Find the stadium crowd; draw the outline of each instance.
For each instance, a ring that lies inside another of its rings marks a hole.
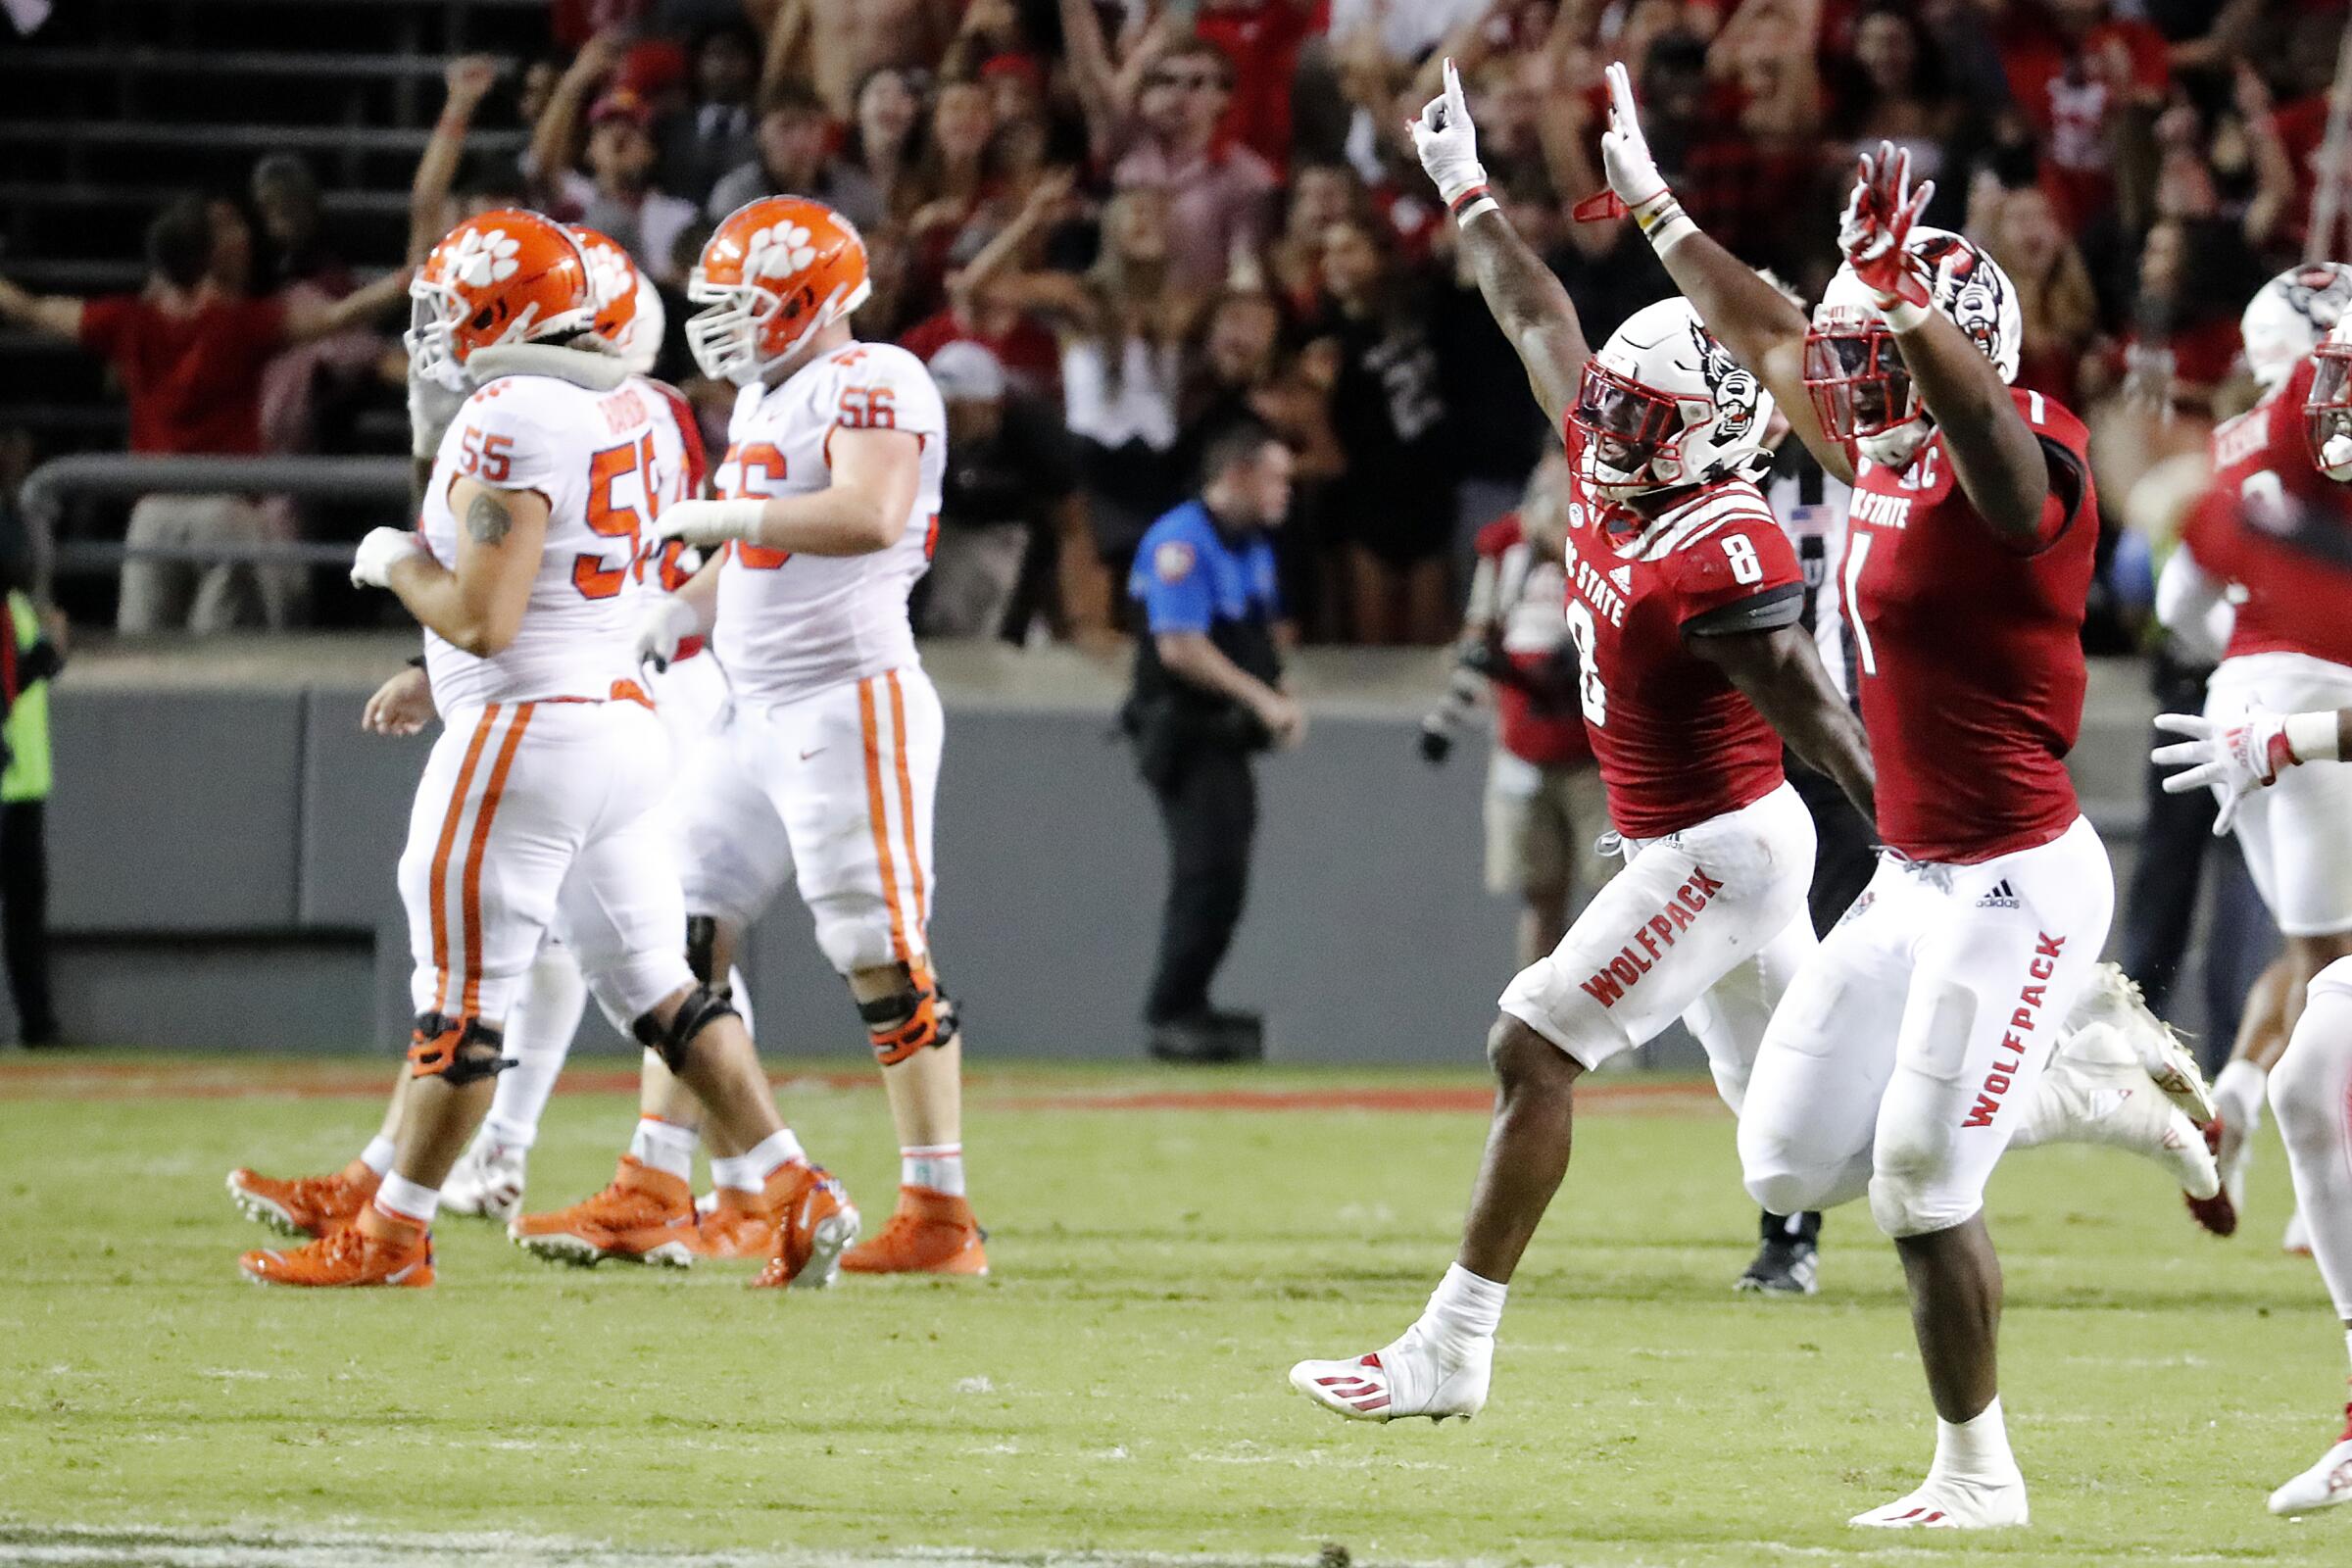
[[[1296,448],[1300,491],[1281,547],[1285,593],[1310,642],[1442,644],[1454,633],[1478,529],[1513,509],[1547,440],[1512,355],[1469,279],[1404,132],[1447,53],[1460,62],[1499,198],[1564,279],[1596,339],[1670,285],[1630,223],[1575,221],[1571,209],[1595,192],[1601,66],[1628,60],[1659,158],[1694,218],[1738,252],[1818,298],[1856,147],[1893,138],[1938,185],[1930,219],[1983,240],[2018,281],[2028,328],[2021,382],[2085,411],[2095,429],[2108,534],[2088,639],[2104,652],[2133,646],[2182,486],[2162,466],[2252,394],[2237,367],[2237,313],[2264,277],[2305,253],[2343,6],[2328,0],[562,0],[538,58],[452,60],[442,113],[415,175],[412,263],[461,209],[527,203],[619,238],[664,291],[670,336],[658,370],[690,393],[717,439],[733,392],[699,377],[683,342],[685,270],[713,222],[751,196],[782,190],[820,197],[863,228],[875,284],[857,328],[937,362],[957,421],[938,581],[921,612],[933,632],[1114,641],[1131,612],[1115,589],[1146,526],[1183,495],[1204,442],[1240,416],[1265,420]],[[390,398],[400,369],[370,290],[350,310],[356,273],[401,258],[342,254],[309,167],[272,154],[242,193],[192,192],[154,221],[146,290],[119,300],[44,301],[0,278],[0,316],[71,337],[111,362],[131,407],[134,451],[240,453],[350,447],[349,421],[318,418],[320,399]],[[235,602],[218,580],[168,583],[134,569],[123,583],[124,627],[297,617],[300,595],[282,583]],[[299,522],[234,498],[133,519],[149,538],[287,537]],[[528,133],[519,158],[469,146],[485,128]]]

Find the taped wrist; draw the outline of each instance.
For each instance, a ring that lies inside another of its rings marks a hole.
[[[493,1077],[516,1062],[503,1055],[503,1031],[471,1016],[449,1017],[437,1011],[417,1014],[407,1054],[412,1078],[440,1077],[452,1087],[462,1087]]]
[[[1448,210],[1458,226],[1484,212],[1499,210],[1498,205],[1493,198],[1490,184],[1482,170],[1475,179],[1447,199]]]
[[[686,1076],[686,1064],[694,1042],[704,1031],[722,1018],[739,1016],[726,995],[707,985],[698,985],[680,1004],[665,1026],[651,1011],[634,1020],[631,1031],[641,1045],[657,1053],[670,1072],[682,1078]]]
[[[885,996],[857,1004],[879,1063],[888,1067],[909,1059],[923,1049],[947,1046],[956,1038],[956,1014],[953,1002],[941,991],[926,967],[901,965],[901,987]]]
[[[1678,243],[1697,231],[1697,225],[1685,212],[1671,190],[1662,187],[1656,194],[1631,206],[1629,210],[1637,224],[1661,259]]]
[[[2292,763],[2339,760],[2339,724],[2335,710],[2296,712],[2285,717],[2281,732]]]

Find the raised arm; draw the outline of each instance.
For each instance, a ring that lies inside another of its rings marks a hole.
[[[592,96],[620,62],[623,47],[618,35],[601,31],[587,40],[558,82],[532,133],[531,151],[535,161],[534,178],[541,187],[550,190],[578,164],[584,140],[585,120]]]
[[[1121,113],[1116,94],[1116,71],[1107,41],[1092,0],[1059,0],[1059,13],[1071,82],[1088,129],[1090,146],[1099,157],[1107,153],[1114,138]]]
[[[1850,454],[1822,430],[1803,380],[1807,318],[1774,284],[1704,233],[1680,206],[1660,174],[1641,129],[1626,67],[1617,62],[1607,68],[1611,124],[1600,140],[1611,198],[1583,204],[1576,215],[1586,221],[1624,213],[1633,217],[1678,288],[1698,312],[1710,332],[1740,363],[1763,380],[1795,433],[1829,472],[1844,481],[1854,476]]]
[[[1538,401],[1556,431],[1575,403],[1583,369],[1592,353],[1571,298],[1557,277],[1514,230],[1490,193],[1487,175],[1476,155],[1475,134],[1452,61],[1444,66],[1445,88],[1408,126],[1418,155],[1459,226],[1459,242],[1493,315],[1521,359]]]
[[[1858,182],[1840,226],[1839,243],[1857,277],[1875,292],[1881,317],[1889,328],[1921,402],[1939,429],[1956,481],[1992,532],[2016,548],[2033,549],[2044,542],[2042,528],[2052,483],[2049,458],[1989,357],[1932,304],[1928,263],[1907,249],[1908,236],[1934,191],[1933,181],[1911,189],[1907,154],[1883,142],[1879,156],[1863,155]]]
[[[412,179],[408,259],[412,265],[420,263],[448,225],[448,206],[474,113],[498,77],[499,63],[491,56],[467,56],[450,61],[445,72],[447,98]]]
[[[74,296],[35,296],[5,277],[0,277],[0,318],[60,338],[78,340],[85,301]]]
[[[301,293],[287,301],[284,330],[288,341],[298,343],[331,335],[349,327],[364,325],[406,297],[412,270],[406,266],[392,270],[372,282],[337,300],[325,303]]]

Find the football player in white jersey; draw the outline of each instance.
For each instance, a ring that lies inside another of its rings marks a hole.
[[[813,919],[819,948],[846,981],[881,1066],[902,1147],[902,1187],[890,1225],[842,1259],[849,1272],[984,1274],[982,1236],[965,1196],[960,1139],[960,1051],[954,1010],[935,979],[928,947],[933,808],[944,732],[940,704],[915,652],[906,601],[931,559],[946,460],[944,405],[920,362],[897,346],[857,342],[848,319],[869,291],[864,245],[850,222],[815,201],[770,196],[743,206],[715,228],[688,289],[707,308],[689,321],[689,339],[705,372],[742,387],[717,478],[718,500],[680,503],[664,513],[655,532],[718,555],[692,582],[647,611],[638,647],[649,662],[665,662],[684,637],[710,636],[731,683],[731,706],[704,760],[684,786],[690,958],[705,981],[725,974],[744,933],[791,877]],[[678,1139],[698,1120],[692,1096],[650,1065],[643,1127]],[[594,1236],[596,1214],[521,1221]],[[704,1127],[714,1156],[734,1153],[724,1128]]]
[[[504,1023],[550,930],[573,951],[603,1007],[701,1093],[716,1125],[765,1166],[770,1209],[790,1216],[762,1284],[829,1283],[857,1228],[857,1210],[780,1124],[746,1030],[723,996],[697,982],[677,949],[684,907],[656,808],[669,788],[669,744],[635,675],[628,637],[642,531],[660,501],[653,406],[598,335],[586,263],[573,239],[538,214],[503,210],[469,220],[446,235],[412,283],[411,353],[425,375],[475,385],[442,440],[418,530],[376,528],[360,544],[353,582],[392,590],[424,626],[427,674],[445,726],[419,785],[398,877],[411,927],[416,1022],[390,1166],[358,1213],[303,1248],[247,1252],[240,1268],[257,1283],[306,1286],[430,1285],[430,1231],[442,1182],[485,1109],[504,1057]]]

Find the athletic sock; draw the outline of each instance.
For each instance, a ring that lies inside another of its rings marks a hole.
[[[360,1161],[380,1179],[388,1175],[394,1162],[396,1148],[393,1140],[379,1135],[370,1139],[359,1157]]]
[[[778,1169],[788,1164],[807,1161],[806,1153],[794,1133],[787,1127],[770,1136],[741,1156],[744,1169],[756,1177],[758,1184],[762,1190],[767,1179]]]
[[[959,1144],[928,1146],[902,1147],[902,1184],[930,1190],[954,1197],[963,1197],[966,1191],[962,1152]]]
[[[374,1198],[377,1206],[397,1217],[429,1227],[437,1211],[439,1192],[409,1180],[395,1173],[386,1175]]]
[[[1417,1326],[1442,1348],[1460,1351],[1480,1339],[1492,1339],[1497,1328],[1509,1286],[1472,1274],[1457,1263],[1450,1266],[1430,1298]]]
[[[754,1162],[747,1156],[713,1156],[710,1162],[712,1185],[717,1188],[757,1194],[763,1189],[763,1176],[754,1168]]]
[[[694,1154],[699,1142],[697,1129],[675,1125],[652,1116],[641,1116],[631,1140],[629,1153],[644,1165],[686,1181],[691,1181]]]
[[[2007,1442],[2001,1403],[1997,1396],[1981,1413],[1965,1422],[1955,1423],[1938,1419],[1936,1448],[1930,1475],[1984,1485],[2007,1485],[2023,1479]]]
[[[508,1019],[504,1050],[513,1064],[499,1074],[485,1125],[493,1142],[512,1148],[529,1149],[585,1009],[587,991],[575,961],[560,948],[544,949],[529,974],[523,999]]]

